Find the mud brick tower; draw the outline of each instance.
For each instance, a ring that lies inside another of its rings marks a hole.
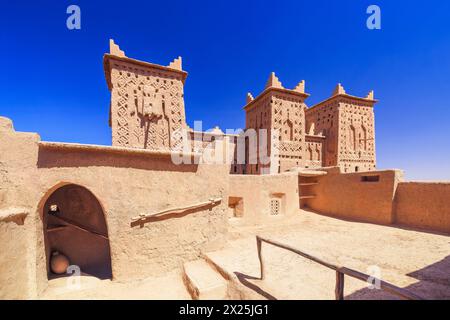
[[[173,134],[177,129],[186,128],[184,101],[184,84],[187,74],[182,68],[182,61],[180,56],[167,66],[163,66],[137,60],[126,57],[124,52],[110,39],[110,53],[104,55],[104,69],[108,87],[111,92],[110,117],[110,125],[112,129],[112,142],[113,146],[140,148],[156,150],[169,150],[174,144]]]

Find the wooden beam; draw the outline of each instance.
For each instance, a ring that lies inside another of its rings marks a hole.
[[[50,214],[50,216],[55,218],[60,221],[66,223],[67,225],[77,229],[91,234],[95,236],[100,237],[106,240],[109,240],[108,237],[95,231],[91,230],[79,225],[75,222],[70,220],[69,219]]]
[[[69,226],[65,225],[61,225],[61,226],[48,227],[47,230],[47,232],[51,232],[63,230],[67,228]]]
[[[344,267],[339,268],[339,270],[342,273],[357,279],[367,282],[370,277],[380,284],[380,288],[385,291],[402,298],[408,300],[422,300],[422,298],[404,289],[391,284],[374,277],[368,275],[355,270]]]
[[[296,249],[288,245],[282,244],[273,240],[271,240],[257,236],[260,240],[261,241],[268,243],[273,245],[287,250],[297,254],[303,257],[322,265],[329,268],[333,270],[337,270],[338,266],[332,264],[315,257]]]
[[[172,208],[150,214],[142,214],[136,217],[132,217],[132,222],[143,221],[149,218],[159,217],[176,213],[180,213],[189,210],[200,208],[202,207],[215,205],[221,202],[223,198],[218,198],[214,199],[209,199],[209,201],[207,201],[183,207]]]

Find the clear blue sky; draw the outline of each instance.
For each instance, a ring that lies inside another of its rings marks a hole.
[[[189,72],[185,87],[187,121],[191,126],[194,120],[203,120],[205,130],[218,124],[222,129],[244,127],[245,114],[242,109],[247,91],[256,95],[262,90],[270,72],[275,71],[284,85],[290,89],[304,78],[311,97],[306,101],[309,106],[328,97],[337,83],[341,81],[349,94],[366,95],[372,88],[380,102],[375,106],[378,168],[404,168],[408,179],[450,179],[450,1],[437,0],[419,1],[359,1],[355,0],[277,1],[119,1],[60,1],[8,1],[1,4],[1,39],[0,56],[2,61],[0,115],[13,119],[16,130],[39,132],[43,140],[103,144],[111,144],[108,114],[110,96],[104,78],[101,56],[108,51],[108,39],[113,38],[130,57],[165,65],[180,54],[183,58],[183,68]],[[366,29],[366,8],[371,4],[379,5],[382,12],[382,30]],[[71,31],[66,28],[66,7],[75,3],[81,7],[81,30]]]

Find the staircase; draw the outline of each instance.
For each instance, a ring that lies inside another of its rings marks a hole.
[[[191,296],[195,300],[220,300],[229,299],[227,280],[220,274],[206,261],[202,259],[193,261],[183,264],[183,279],[187,289]]]

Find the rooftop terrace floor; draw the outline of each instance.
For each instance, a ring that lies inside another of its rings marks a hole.
[[[404,288],[426,299],[450,299],[450,235],[428,233],[401,228],[346,221],[333,218],[302,210],[299,214],[288,221],[284,221],[269,227],[237,227],[231,232],[234,240],[230,240],[227,249],[208,254],[209,258],[228,273],[235,274],[243,284],[255,293],[255,298],[262,297],[273,299],[334,299],[335,275],[334,271],[285,250],[263,243],[262,254],[266,271],[265,281],[255,279],[260,275],[255,236],[256,234],[291,246],[330,263],[347,267],[370,275],[379,270],[378,277],[399,287]],[[345,276],[345,299],[396,299],[396,297],[381,290],[369,289],[367,283]]]
[[[371,274],[370,268],[379,271],[378,277],[385,281],[406,289],[426,299],[450,299],[450,235],[434,234],[400,228],[346,221],[324,216],[311,212],[300,210],[299,214],[288,219],[275,219],[273,225],[260,227],[242,227],[231,223],[229,240],[223,250],[205,253],[211,261],[233,277],[245,294],[245,298],[256,299],[334,299],[335,272],[288,251],[263,243],[263,255],[266,271],[265,281],[258,280],[260,269],[257,255],[255,234],[287,244],[328,262]],[[151,278],[130,283],[124,283],[87,277],[82,279],[80,290],[65,290],[65,278],[50,281],[50,287],[41,298],[50,299],[191,299],[183,283],[181,271],[176,270],[159,278]],[[369,289],[367,283],[345,276],[345,299],[396,299],[396,297],[381,290]]]

